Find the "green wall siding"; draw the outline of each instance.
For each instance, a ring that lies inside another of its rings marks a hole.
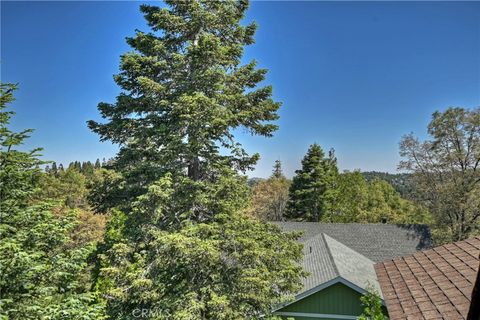
[[[355,316],[359,316],[363,310],[362,305],[360,300],[361,294],[345,285],[341,283],[337,283],[303,299],[278,310],[278,312],[293,312],[342,315]],[[316,318],[298,317],[295,320],[311,320]]]

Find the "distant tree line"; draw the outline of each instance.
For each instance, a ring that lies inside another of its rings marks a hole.
[[[415,196],[415,186],[413,180],[413,174],[409,173],[392,173],[373,171],[362,171],[361,174],[363,175],[367,182],[370,182],[377,179],[386,181],[394,187],[394,188],[403,198],[412,200]]]
[[[83,174],[88,175],[93,174],[94,170],[99,169],[106,164],[105,157],[101,163],[98,157],[94,163],[87,161],[82,161],[84,162],[76,161],[70,162],[67,167],[69,169],[73,169]],[[45,172],[50,173],[57,174],[60,172],[65,171],[64,167],[61,163],[57,165],[57,163],[53,161],[45,166]]]
[[[347,172],[339,173],[333,149],[326,154],[318,144],[312,144],[301,162],[302,167],[295,171],[295,175],[291,181],[283,177],[282,183],[272,175],[269,179],[252,182],[253,193],[251,214],[265,220],[281,220],[343,222],[377,222],[386,221],[392,223],[425,223],[430,224],[435,239],[438,244],[464,239],[480,233],[480,109],[449,108],[443,112],[435,112],[428,127],[428,132],[431,139],[422,142],[411,134],[404,136],[400,144],[400,154],[403,158],[398,168],[408,173],[395,174],[376,172]],[[274,208],[282,208],[280,215]]]
[[[333,149],[326,155],[321,147],[317,144],[312,144],[302,161],[302,168],[296,171],[292,181],[288,180],[281,171],[281,162],[277,159],[272,175],[267,179],[255,183],[252,188],[252,204],[249,209],[250,214],[264,220],[293,220],[297,221],[348,222],[376,223],[380,222],[399,223],[431,223],[431,216],[425,207],[405,198],[388,182],[377,177],[369,180],[359,171],[340,173],[337,167],[337,162]]]

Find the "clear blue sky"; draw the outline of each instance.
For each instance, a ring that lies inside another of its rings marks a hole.
[[[317,141],[326,149],[335,148],[341,169],[377,170],[395,172],[399,160],[398,143],[402,135],[412,131],[423,138],[432,112],[451,106],[475,107],[480,105],[480,2],[253,2],[246,21],[255,20],[259,25],[255,44],[246,50],[245,60],[256,58],[260,66],[270,69],[267,78],[274,88],[274,98],[282,102],[280,129],[271,139],[241,135],[240,139],[250,152],[260,152],[262,159],[251,176],[268,176],[274,159],[281,159],[289,177],[298,166],[309,144]],[[76,160],[84,161],[113,156],[117,148],[107,143],[99,143],[97,135],[89,131],[85,121],[99,118],[96,106],[99,101],[112,102],[119,91],[111,76],[118,71],[119,55],[129,49],[123,38],[134,33],[134,29],[148,30],[138,9],[139,2],[1,2],[1,80],[7,82],[18,82],[20,86],[14,108],[17,114],[13,122],[13,128],[36,128],[27,146],[43,146],[45,158],[65,163]]]

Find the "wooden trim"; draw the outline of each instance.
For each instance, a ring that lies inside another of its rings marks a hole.
[[[274,312],[307,297],[328,287],[337,283],[341,283],[350,288],[358,292],[363,295],[367,294],[366,290],[339,276],[335,278],[317,286],[300,294],[296,296],[294,300],[279,306],[274,309]],[[385,306],[384,299],[381,299],[382,305]]]

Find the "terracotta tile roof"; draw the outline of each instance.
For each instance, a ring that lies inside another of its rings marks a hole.
[[[472,290],[474,285],[479,266],[480,236],[462,241],[437,247],[421,252],[376,264],[375,268],[391,320],[442,319],[448,320],[465,319],[469,309]]]

